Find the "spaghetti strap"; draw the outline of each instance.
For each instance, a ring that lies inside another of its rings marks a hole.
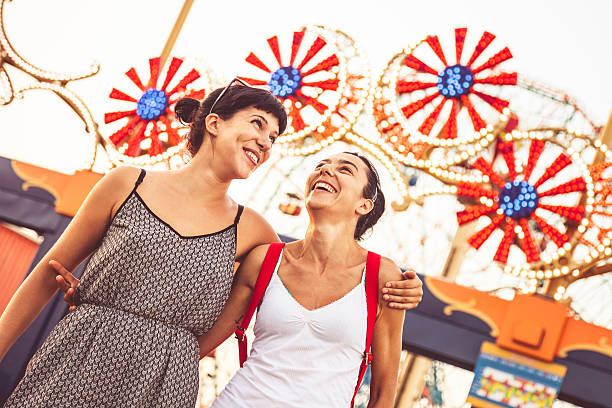
[[[145,169],[141,169],[139,176],[136,182],[135,183],[134,190],[141,184],[146,174],[146,170]]]
[[[239,221],[242,213],[244,209],[244,206],[240,205],[238,205],[238,210],[234,221],[234,225],[238,224]]]

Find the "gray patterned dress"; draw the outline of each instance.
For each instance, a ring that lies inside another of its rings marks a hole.
[[[92,256],[86,268],[76,294],[78,308],[60,321],[31,360],[25,375],[7,401],[4,407],[153,407],[194,408],[197,400],[199,350],[196,337],[208,331],[216,320],[228,298],[233,277],[238,221],[243,209],[240,205],[234,224],[216,233],[196,236],[182,236],[152,212],[136,191],[145,174],[143,170],[132,192],[117,212],[100,246]]]

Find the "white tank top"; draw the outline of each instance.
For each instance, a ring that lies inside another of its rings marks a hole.
[[[282,251],[258,311],[254,329],[255,338],[250,355],[243,366],[237,372],[214,402],[210,408],[234,408],[238,407],[259,408],[311,408],[315,407],[336,408],[346,408],[350,406],[356,384],[365,345],[367,318],[367,308],[364,279],[354,288],[341,298],[325,306],[312,310],[306,309],[293,298],[277,275],[282,255]]]

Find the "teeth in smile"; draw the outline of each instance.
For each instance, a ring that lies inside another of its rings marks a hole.
[[[328,183],[324,182],[317,182],[314,186],[313,190],[314,189],[321,188],[331,193],[333,193],[335,192],[335,188]]]
[[[248,157],[256,164],[258,163],[258,159],[257,155],[252,152],[248,151],[245,151]]]

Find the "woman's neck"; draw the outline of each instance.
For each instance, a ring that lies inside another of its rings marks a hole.
[[[225,178],[217,173],[211,165],[212,159],[204,157],[206,155],[198,152],[186,166],[174,172],[179,178],[180,188],[184,190],[187,194],[207,202],[222,201],[227,199],[227,192],[232,179],[228,177]]]
[[[355,262],[356,258],[364,251],[353,238],[354,225],[345,225],[335,222],[322,222],[316,223],[311,220],[304,239],[298,247],[295,256],[314,266],[316,270],[323,272],[330,267],[335,267],[339,266],[346,267]]]

